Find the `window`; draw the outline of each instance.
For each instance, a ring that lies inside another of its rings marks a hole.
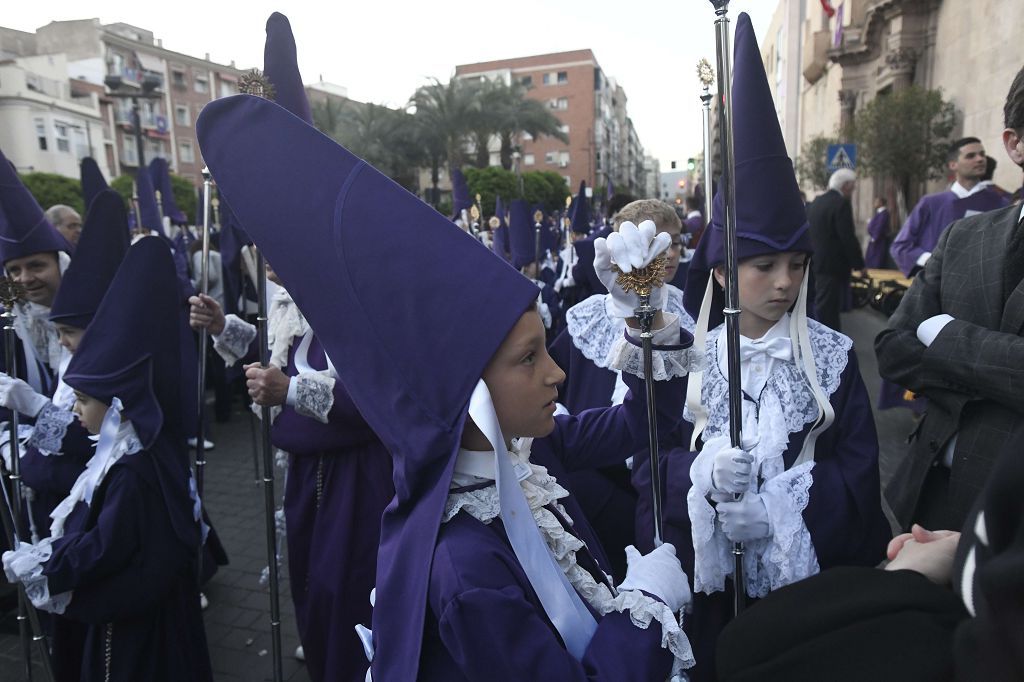
[[[526,131],[522,131],[522,140],[525,141],[532,141],[534,138],[530,133]]]
[[[179,161],[184,164],[191,164],[195,162],[194,150],[191,141],[186,141],[184,140],[179,142]]]
[[[187,83],[186,78],[184,71],[178,70],[172,70],[172,86],[179,89],[183,89],[187,87]]]
[[[230,81],[220,80],[219,97],[226,97],[234,95],[238,93],[237,84]]]
[[[558,161],[560,167],[567,167],[569,164],[570,156],[568,151],[559,152]]]
[[[535,154],[529,153],[524,155],[523,159],[524,165],[531,166],[535,164]]]
[[[54,126],[55,130],[56,145],[56,149],[61,152],[70,153],[71,147],[69,125],[62,122],[55,122]]]
[[[562,176],[566,184],[566,186],[571,188],[572,186],[571,176],[565,175],[563,176]]]
[[[560,97],[560,98],[548,100],[548,104],[549,108],[559,110],[568,110],[568,98],[564,97]]]
[[[175,105],[175,123],[176,125],[185,127],[190,126],[190,118],[188,106],[179,105]]]
[[[40,118],[33,119],[34,120],[38,145],[41,151],[47,151],[48,147],[46,125],[44,119]]]
[[[559,131],[564,134],[567,135],[569,134],[570,128],[568,124],[563,124],[559,126]]]
[[[557,152],[545,152],[545,164],[555,164],[557,160]]]
[[[74,140],[76,158],[80,159],[90,155],[90,151],[86,131],[80,127],[76,127],[72,129]]]
[[[566,71],[558,71],[557,74],[557,84],[564,84],[568,82],[568,76]]]
[[[544,73],[542,79],[544,85],[551,85],[553,81],[551,73]]]
[[[121,141],[121,148],[122,152],[121,157],[124,164],[132,166],[137,166],[138,162],[136,142],[133,136],[128,134],[122,134]]]
[[[209,92],[209,84],[208,80],[205,76],[201,76],[195,75],[193,82],[194,90],[196,93],[200,93],[204,94]]]
[[[532,87],[533,83],[532,76],[528,75],[520,78],[520,84],[527,87]]]

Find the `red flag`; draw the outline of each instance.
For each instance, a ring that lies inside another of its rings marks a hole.
[[[832,5],[830,0],[820,0],[821,5],[824,11],[829,18],[831,18],[835,15],[836,11]]]

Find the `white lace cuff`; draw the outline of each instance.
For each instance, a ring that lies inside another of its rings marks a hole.
[[[809,490],[813,481],[811,470],[815,462],[810,461],[783,472],[765,482],[761,489],[760,494],[767,510],[772,532],[761,556],[761,563],[767,576],[770,589],[774,590],[815,574],[820,570],[810,534],[801,514],[809,502]]]
[[[730,543],[718,525],[716,511],[707,498],[711,490],[711,483],[714,455],[714,448],[705,447],[691,464],[690,474],[692,485],[687,495],[687,506],[695,555],[694,560],[694,591],[708,594],[724,590],[726,577],[732,574],[734,569],[734,560]]]
[[[620,613],[629,610],[631,620],[634,626],[646,631],[653,620],[661,624],[662,631],[661,646],[671,652],[674,657],[672,675],[676,676],[680,670],[693,667],[695,662],[691,645],[686,634],[682,629],[682,614],[678,619],[666,604],[645,594],[638,590],[627,590],[619,592],[612,602],[614,610]]]
[[[255,327],[233,314],[228,314],[225,318],[225,325],[221,334],[213,336],[215,351],[224,359],[226,366],[232,366],[247,354],[249,346],[256,337],[257,331]]]
[[[660,381],[686,376],[690,372],[693,356],[690,345],[683,347],[680,343],[680,329],[678,315],[665,312],[666,324],[663,328],[653,331],[653,378]],[[632,341],[621,335],[614,341],[602,365],[609,369],[629,373],[644,378],[643,351],[638,339],[640,331],[627,327],[627,333],[636,341]],[[660,351],[659,346],[666,348]]]
[[[34,446],[42,455],[59,455],[62,447],[62,442],[66,434],[68,426],[76,419],[73,412],[59,407],[52,403],[47,403],[37,415],[31,436],[28,441],[29,445]]]
[[[47,577],[42,574],[42,566],[52,555],[51,538],[47,538],[36,544],[20,543],[17,549],[3,553],[4,570],[10,582],[21,582],[29,599],[36,608],[56,614],[63,614],[72,597],[72,592],[68,591],[55,595],[50,594]]]
[[[335,379],[324,372],[303,372],[291,378],[289,389],[289,400],[294,395],[294,402],[289,401],[294,407],[298,414],[315,419],[323,423],[328,423],[328,414],[333,406],[334,398],[333,391],[335,384]]]

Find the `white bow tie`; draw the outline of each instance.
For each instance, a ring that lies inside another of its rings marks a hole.
[[[784,337],[776,337],[766,342],[760,340],[752,341],[741,337],[740,344],[740,352],[741,362],[747,361],[762,354],[778,360],[785,361],[791,360],[793,356],[791,339]]]

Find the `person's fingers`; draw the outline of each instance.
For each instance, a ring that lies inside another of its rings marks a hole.
[[[655,223],[650,220],[644,220],[637,226],[638,232],[643,244],[650,244],[653,240],[657,231]]]
[[[623,272],[631,272],[632,268],[626,252],[625,243],[621,232],[612,232],[607,239],[607,244],[611,261]]]
[[[912,533],[903,533],[893,538],[888,544],[886,553],[887,557],[890,561],[894,560],[901,550],[906,541],[912,539]]]
[[[638,229],[631,223],[622,223],[619,229],[619,233],[622,237],[626,252],[630,265],[634,268],[640,268],[644,266],[645,246],[641,241],[641,237]]]
[[[671,236],[667,233],[659,233],[650,241],[650,246],[647,250],[647,256],[648,262],[653,260],[657,256],[667,250],[671,244]]]

